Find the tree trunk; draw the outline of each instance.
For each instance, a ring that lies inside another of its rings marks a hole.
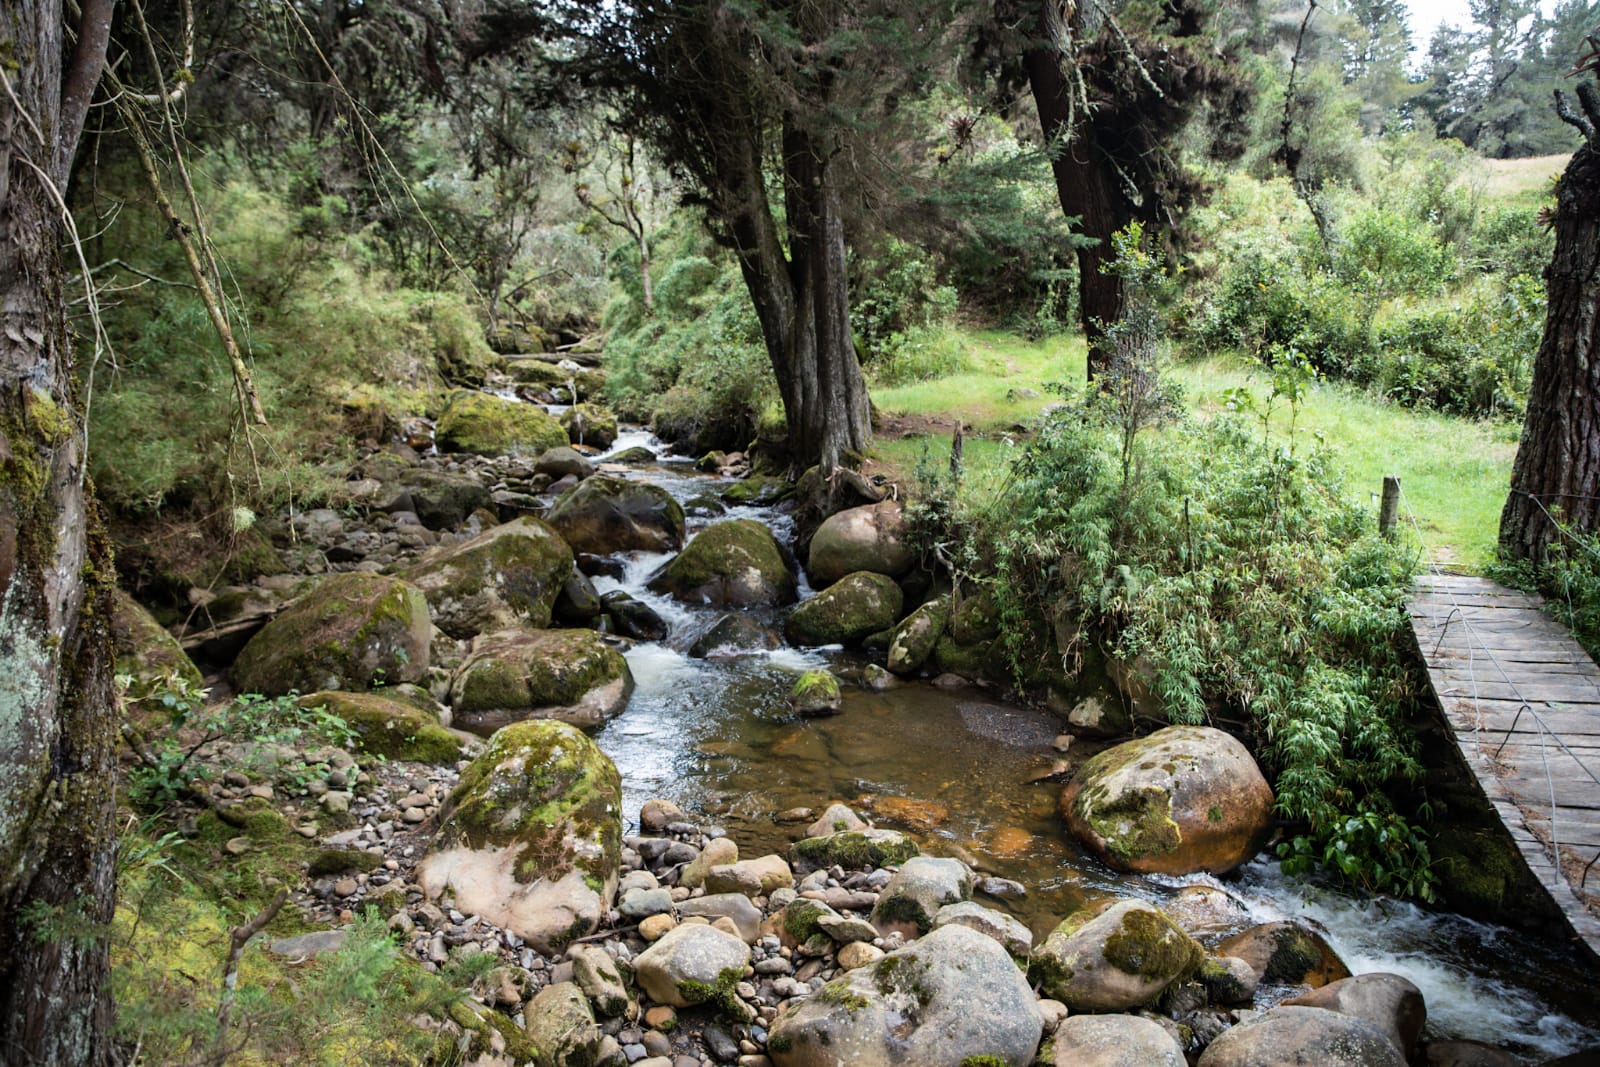
[[[1546,272],[1548,304],[1546,325],[1535,362],[1524,426],[1512,474],[1510,492],[1501,516],[1499,539],[1504,556],[1540,562],[1560,535],[1551,515],[1578,532],[1600,531],[1600,153],[1588,142],[1573,155],[1561,179],[1557,195],[1556,240],[1553,258]]]
[[[1053,178],[1064,215],[1078,220],[1077,231],[1095,242],[1077,250],[1080,319],[1088,347],[1088,377],[1092,380],[1104,369],[1107,358],[1098,345],[1106,326],[1119,320],[1126,304],[1122,278],[1101,272],[1111,253],[1111,235],[1137,217],[1115,185],[1111,170],[1099,156],[1089,115],[1078,115],[1078,130],[1072,128],[1073,112],[1072,87],[1062,68],[1070,60],[1061,51],[1048,27],[1059,20],[1050,0],[1041,0],[1037,27],[1024,54],[1024,63],[1045,139],[1056,143],[1058,149],[1052,161]]]
[[[757,147],[753,142],[745,159],[724,169],[726,185],[723,213],[758,319],[783,402],[791,461],[800,469],[818,463],[826,474],[871,443],[868,391],[855,352],[850,325],[845,233],[833,162],[820,154],[806,133],[789,128],[783,138],[787,232],[787,251],[767,202]]]
[[[104,64],[111,0],[85,0],[71,63],[63,70],[63,5],[53,0],[8,0],[0,9],[0,37],[16,64],[8,78],[22,110],[0,103],[0,679],[0,944],[0,1062],[21,1065],[110,1063],[111,1059],[107,935],[113,906],[115,726],[109,637],[112,567],[84,477],[85,447],[62,285],[63,190],[87,105]]]

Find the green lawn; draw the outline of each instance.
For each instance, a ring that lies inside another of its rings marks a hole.
[[[1519,427],[1508,423],[1477,422],[1389,404],[1337,383],[1317,384],[1297,417],[1297,441],[1318,438],[1336,451],[1347,474],[1347,492],[1374,507],[1385,474],[1400,476],[1407,511],[1401,512],[1409,534],[1434,562],[1478,572],[1491,558]],[[1002,332],[959,332],[974,370],[935,381],[874,391],[875,404],[888,415],[960,418],[985,438],[966,441],[964,497],[976,504],[992,498],[1004,484],[1009,459],[1020,436],[1015,429],[1057,398],[1042,387],[1052,381],[1082,382],[1085,356],[1082,338],[1057,338],[1035,343]],[[1235,360],[1215,359],[1175,366],[1170,373],[1183,385],[1190,408],[1202,417],[1221,409],[1224,392],[1246,386],[1264,401],[1269,387]],[[939,433],[880,442],[876,450],[880,460],[909,473],[926,447],[931,461],[943,469],[948,460],[950,434]],[[1273,437],[1287,442],[1289,414],[1282,410],[1273,419]],[[1028,389],[1040,395],[1020,398],[1014,391]]]

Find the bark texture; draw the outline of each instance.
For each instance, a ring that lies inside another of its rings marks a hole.
[[[73,378],[73,353],[62,286],[63,190],[90,97],[102,71],[112,6],[109,0],[84,2],[70,55],[58,0],[9,0],[0,7],[0,53],[17,63],[5,72],[20,109],[6,96],[0,106],[0,1062],[18,1065],[111,1063],[107,933],[113,904],[115,727],[109,635],[112,570],[84,474],[85,442]]]
[[[1546,271],[1548,305],[1546,323],[1534,367],[1526,416],[1499,530],[1501,552],[1509,558],[1542,561],[1561,534],[1551,515],[1576,531],[1600,531],[1600,341],[1600,153],[1588,142],[1571,158],[1557,189],[1556,242],[1552,261]]]

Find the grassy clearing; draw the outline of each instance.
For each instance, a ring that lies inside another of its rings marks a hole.
[[[1540,195],[1547,189],[1550,178],[1562,172],[1570,158],[1570,154],[1557,154],[1530,158],[1481,161],[1488,171],[1483,193],[1494,198],[1508,198],[1531,195]]]
[[[1082,382],[1085,373],[1086,351],[1082,337],[1062,335],[1034,341],[999,331],[952,331],[957,346],[964,352],[971,369],[948,377],[873,391],[873,401],[882,412],[894,416],[953,416],[982,432],[1005,430],[1038,415],[1046,403],[1054,399],[1043,387],[1051,381]],[[1018,395],[1012,391],[1033,390],[1034,396]]]
[[[1519,428],[1512,423],[1467,420],[1381,402],[1347,386],[1321,382],[1297,415],[1296,440],[1320,439],[1336,451],[1349,493],[1375,504],[1384,475],[1398,475],[1417,528],[1411,534],[1434,561],[1479,572],[1491,559]],[[875,392],[874,401],[887,415],[959,418],[989,438],[967,440],[962,498],[970,506],[985,507],[1002,492],[1017,435],[1011,432],[1055,398],[1042,387],[1049,381],[1081,382],[1085,368],[1082,338],[1030,342],[1001,332],[962,333],[975,370],[944,379]],[[1229,358],[1177,365],[1170,373],[1183,385],[1191,409],[1203,417],[1221,410],[1228,390],[1250,388],[1263,405],[1270,387],[1247,367]],[[925,451],[937,470],[946,468],[951,433],[944,431],[879,441],[875,451],[880,462],[908,476]],[[1270,427],[1273,438],[1288,442],[1289,412],[1281,402]],[[1033,388],[1040,396],[1008,402],[1007,392]]]

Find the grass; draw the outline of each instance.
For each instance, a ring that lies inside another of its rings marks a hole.
[[[1375,508],[1384,475],[1398,475],[1403,492],[1402,520],[1427,561],[1480,573],[1490,561],[1520,427],[1510,423],[1472,421],[1386,403],[1343,384],[1319,383],[1297,415],[1296,441],[1319,439],[1335,450],[1347,477],[1346,490]],[[1084,373],[1084,344],[1079,336],[1033,342],[1003,333],[958,331],[975,369],[948,378],[874,392],[874,403],[887,415],[962,420],[985,437],[966,440],[962,500],[972,506],[985,506],[1003,491],[1010,459],[1021,436],[1016,430],[1055,398],[1042,387],[1052,381],[1082,382]],[[1222,409],[1226,391],[1249,387],[1263,404],[1270,387],[1247,366],[1228,358],[1175,365],[1170,375],[1183,386],[1189,407],[1203,418]],[[877,461],[905,475],[913,471],[923,453],[941,470],[948,461],[951,433],[934,425],[928,433],[881,439],[875,447]],[[1274,439],[1288,443],[1289,414],[1281,402],[1270,427]],[[1008,401],[1009,391],[1032,388],[1039,396]]]
[[[1484,191],[1487,196],[1498,199],[1529,195],[1542,195],[1548,187],[1550,178],[1562,172],[1570,158],[1570,153],[1515,159],[1481,161],[1488,171]]]

